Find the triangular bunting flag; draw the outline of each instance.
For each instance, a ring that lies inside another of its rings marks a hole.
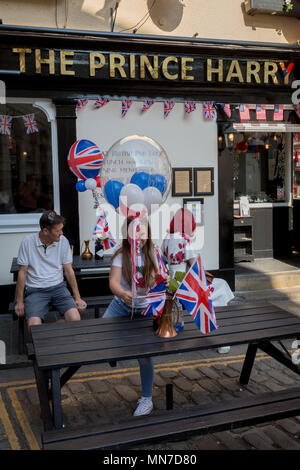
[[[185,101],[184,106],[185,111],[188,115],[189,114],[196,110],[196,103],[193,101]]]
[[[121,114],[123,118],[126,115],[132,104],[132,100],[128,99],[123,99],[122,102],[122,109]]]
[[[86,98],[82,99],[78,99],[77,101],[76,110],[80,110],[81,109],[85,106],[87,105],[88,101],[88,99]]]
[[[149,109],[150,109],[150,107],[154,104],[154,100],[150,99],[145,99],[147,100],[144,100],[143,106],[141,110],[142,114],[143,113]]]
[[[164,118],[166,118],[169,114],[173,108],[175,104],[175,101],[173,100],[165,100],[164,103]]]
[[[26,129],[26,133],[29,134],[37,133],[38,132],[38,128],[37,123],[35,119],[35,115],[33,114],[29,114],[24,116],[23,117],[24,125]]]
[[[207,120],[211,120],[215,119],[216,115],[216,110],[212,101],[206,101],[208,102],[203,102],[203,109],[204,119]]]
[[[11,116],[5,115],[0,115],[0,134],[5,135],[9,135],[11,134],[12,118]]]
[[[94,104],[94,108],[98,109],[102,107],[110,101],[110,99],[105,97],[99,96],[96,100]]]

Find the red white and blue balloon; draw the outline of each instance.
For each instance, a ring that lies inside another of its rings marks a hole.
[[[81,139],[76,141],[71,147],[69,151],[68,158],[68,164],[70,169],[76,176],[82,180],[84,180],[97,177],[103,162],[103,154],[100,150],[97,145],[90,141],[85,139]]]

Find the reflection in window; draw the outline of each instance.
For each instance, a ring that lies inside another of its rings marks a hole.
[[[300,133],[295,133],[293,136],[293,190],[293,198],[296,199],[300,199]]]
[[[241,196],[248,196],[250,202],[264,202],[285,201],[287,196],[286,159],[285,153],[286,149],[285,140],[285,134],[255,133],[248,133],[242,134],[240,133],[235,135],[234,148],[234,188],[236,201]]]
[[[11,135],[0,135],[0,214],[41,212],[48,209],[53,209],[53,184],[52,161],[51,134],[51,127],[44,113],[31,105],[30,104],[12,104],[0,105],[0,115],[7,115],[13,117],[11,131]],[[28,115],[33,113],[38,127],[38,132],[27,134],[22,116]]]

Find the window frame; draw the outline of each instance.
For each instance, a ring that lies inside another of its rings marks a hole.
[[[30,104],[44,113],[51,127],[52,164],[53,184],[53,205],[56,212],[60,213],[59,182],[58,155],[57,129],[56,116],[56,110],[55,106],[51,100],[45,99],[7,97],[6,102],[10,104]],[[0,233],[6,233],[35,232],[39,230],[39,220],[42,212],[36,213],[28,213],[0,214]]]

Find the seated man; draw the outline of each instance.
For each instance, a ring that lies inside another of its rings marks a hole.
[[[29,332],[31,326],[41,324],[48,312],[50,303],[57,308],[66,321],[80,321],[80,310],[86,309],[86,303],[81,299],[75,275],[72,266],[72,257],[69,242],[63,235],[64,218],[53,211],[45,211],[40,218],[40,232],[26,236],[21,243],[18,255],[19,272],[16,288],[16,298],[15,311],[17,316],[26,316],[27,324]],[[63,271],[72,291],[73,297],[67,287],[63,277]]]

